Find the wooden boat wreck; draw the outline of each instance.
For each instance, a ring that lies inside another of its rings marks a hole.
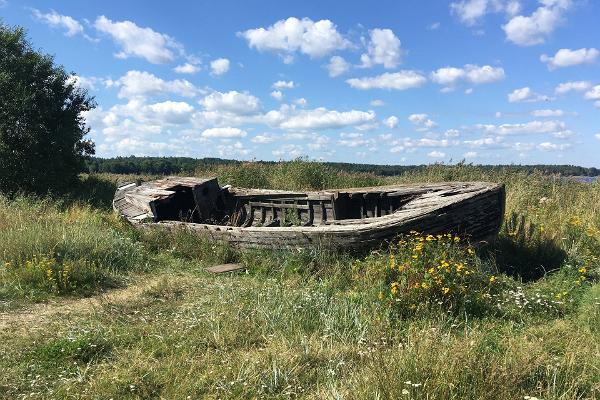
[[[236,247],[301,248],[316,246],[339,248],[371,247],[413,230],[428,234],[453,233],[469,237],[472,242],[486,240],[497,234],[502,222],[505,199],[504,185],[481,182],[456,182],[327,190],[311,192],[234,188],[230,186],[220,187],[216,178],[170,177],[149,182],[124,184],[117,189],[113,203],[113,209],[139,229],[164,228],[171,230],[184,229],[218,240],[227,242]]]

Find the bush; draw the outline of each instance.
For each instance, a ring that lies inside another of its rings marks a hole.
[[[375,264],[383,278],[383,286],[379,295],[380,299],[392,309],[392,313],[407,317],[426,310],[441,308],[454,315],[464,313],[472,315],[483,315],[487,312],[492,312],[499,296],[506,286],[502,280],[484,270],[480,261],[471,247],[460,244],[460,237],[449,234],[433,236],[413,232],[409,235],[400,237],[398,242],[390,246],[389,257],[384,263],[380,261]]]
[[[94,153],[94,144],[84,138],[90,129],[85,126],[83,113],[95,107],[94,99],[90,98],[85,90],[77,87],[71,76],[60,66],[54,65],[53,57],[35,51],[26,38],[24,31],[20,28],[13,29],[0,23],[0,191],[10,193],[20,191],[40,193],[68,188],[75,180],[84,167],[84,157]]]

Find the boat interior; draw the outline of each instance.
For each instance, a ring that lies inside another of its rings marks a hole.
[[[301,192],[255,189],[245,189],[219,186],[216,178],[208,179],[182,178],[184,179],[167,179],[156,182],[151,186],[139,186],[128,191],[124,196],[131,204],[148,205],[154,222],[165,221],[177,221],[245,227],[314,226],[331,224],[335,221],[365,219],[389,215],[400,209],[425,191],[420,192],[403,188],[385,187],[357,189],[345,189],[315,192]]]

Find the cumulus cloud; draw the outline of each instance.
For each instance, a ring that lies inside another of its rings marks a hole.
[[[283,99],[283,93],[279,90],[275,90],[270,93],[270,95],[271,97],[278,101],[282,101]]]
[[[373,107],[380,107],[385,105],[385,102],[379,99],[375,99],[370,101],[370,105]]]
[[[433,158],[442,158],[446,157],[446,155],[445,153],[440,151],[435,150],[428,153],[427,156]]]
[[[124,76],[115,81],[109,80],[105,81],[106,87],[120,87],[118,98],[124,98],[149,97],[164,94],[174,94],[185,97],[192,97],[202,92],[188,81],[179,79],[168,81],[161,79],[150,73],[140,71],[132,70],[127,72]]]
[[[204,130],[201,134],[202,137],[209,138],[241,138],[246,136],[247,132],[243,130],[238,128],[228,127],[222,127],[218,128],[211,128]]]
[[[564,12],[570,8],[572,4],[572,0],[540,0],[541,5],[529,16],[518,15],[509,20],[508,23],[502,26],[508,40],[520,46],[530,46],[544,43],[547,38],[559,25],[562,21]]]
[[[418,72],[410,70],[403,70],[393,73],[385,73],[374,77],[354,78],[346,80],[346,81],[351,87],[362,90],[374,89],[403,90],[419,87],[425,84],[427,80],[423,75]]]
[[[296,87],[298,87],[297,86],[294,81],[286,81],[280,80],[278,81],[273,83],[272,88],[275,89],[281,90],[282,89],[292,89]]]
[[[504,143],[504,138],[497,136],[495,137],[487,137],[476,139],[463,141],[463,143],[470,148],[477,149],[485,149],[502,148],[507,146]]]
[[[332,56],[330,60],[326,67],[331,77],[336,77],[341,75],[348,71],[350,67],[350,65],[343,57],[339,56]]]
[[[64,35],[68,37],[74,36],[78,34],[84,34],[84,29],[82,25],[76,20],[70,16],[62,15],[53,10],[48,13],[43,13],[37,9],[33,8],[32,11],[34,18],[48,25],[53,28],[60,28],[64,30]]]
[[[398,37],[389,29],[374,29],[370,31],[370,40],[367,47],[367,53],[361,54],[361,67],[368,68],[372,67],[375,65],[380,64],[388,69],[395,68],[400,64],[402,52],[401,49],[401,43]]]
[[[540,56],[540,60],[548,65],[549,70],[560,68],[584,64],[591,64],[597,59],[600,52],[594,48],[582,48],[577,50],[563,49],[558,50],[553,57],[543,54]]]
[[[465,158],[476,158],[478,157],[478,153],[474,151],[470,151],[463,154],[464,159]]]
[[[587,81],[568,81],[570,82],[565,82],[558,85],[555,89],[555,93],[559,94],[563,94],[572,91],[583,91],[588,90],[592,86],[591,82]]]
[[[411,114],[408,118],[409,121],[416,126],[416,131],[426,131],[437,127],[437,123],[430,119],[427,114],[422,113],[420,114]]]
[[[450,89],[457,85],[461,81],[467,82],[473,84],[485,84],[503,80],[505,77],[504,69],[500,67],[493,67],[488,65],[482,66],[468,64],[461,68],[455,67],[447,67],[441,68],[431,73],[431,80]]]
[[[181,124],[189,122],[190,117],[194,110],[193,106],[185,102],[167,101],[153,104],[148,106],[152,113],[154,118],[158,118],[163,121],[168,123]]]
[[[288,63],[293,61],[295,53],[299,52],[314,58],[326,56],[334,51],[350,47],[350,42],[343,37],[337,30],[336,26],[329,20],[314,21],[308,18],[300,19],[293,17],[284,20],[280,20],[266,28],[250,29],[237,34],[247,40],[249,47],[262,51],[267,51],[277,53],[283,57],[284,62]]]
[[[278,157],[290,159],[299,157],[303,155],[304,151],[303,147],[301,145],[293,144],[289,144],[281,146],[277,149],[272,151],[272,154]]]
[[[367,112],[354,110],[342,112],[334,110],[329,110],[323,107],[310,110],[302,110],[290,116],[286,116],[279,124],[279,127],[289,130],[332,129],[360,125],[373,121],[375,118],[375,113],[371,111]]]
[[[395,116],[391,116],[384,120],[385,127],[386,126],[391,129],[393,129],[397,127],[399,122],[399,119]]]
[[[556,137],[567,137],[572,135],[572,132],[567,129],[565,123],[561,121],[551,120],[541,121],[536,120],[525,123],[495,125],[493,124],[479,124],[475,125],[475,129],[482,130],[485,134],[502,136],[515,135],[540,134],[549,134]]]
[[[207,111],[211,111],[226,112],[238,115],[249,115],[258,113],[261,109],[261,104],[258,98],[246,92],[228,91],[230,92],[221,92],[215,91],[200,100],[200,104],[204,106]]]
[[[266,144],[274,142],[276,138],[275,135],[268,133],[262,133],[264,134],[257,135],[251,139],[252,142],[260,144]]]
[[[155,31],[150,28],[143,28],[130,21],[124,21],[114,22],[102,15],[96,19],[94,26],[97,30],[110,36],[116,44],[120,46],[121,50],[115,56],[119,58],[127,58],[133,56],[143,58],[154,64],[162,64],[173,62],[178,54],[183,53],[183,46],[170,36]]]
[[[571,147],[571,144],[567,143],[559,144],[548,142],[545,142],[538,144],[537,147],[539,150],[546,151],[561,151],[567,149]]]
[[[524,87],[519,89],[516,89],[512,92],[508,94],[508,101],[512,103],[517,102],[533,102],[548,101],[552,99],[550,97],[533,92],[529,87]]]
[[[100,79],[96,77],[87,77],[76,75],[70,75],[68,79],[67,78],[67,83],[73,84],[73,85],[83,89],[90,90],[97,90],[97,85]]]
[[[461,1],[451,3],[450,8],[451,12],[458,17],[461,22],[469,26],[475,25],[477,23],[488,13],[493,12],[503,12],[510,16],[518,13],[521,8],[520,2],[517,0],[463,0]]]
[[[174,72],[182,74],[193,74],[198,72],[201,70],[200,66],[190,63],[184,63],[184,64],[176,66],[173,70]]]
[[[588,100],[600,100],[600,85],[596,85],[585,93],[584,98]]]
[[[211,70],[211,74],[214,75],[222,75],[226,73],[230,68],[230,62],[228,59],[224,58],[220,58],[213,60],[210,64]]]
[[[559,117],[564,115],[564,111],[560,109],[542,109],[538,110],[534,110],[529,114],[535,117]]]

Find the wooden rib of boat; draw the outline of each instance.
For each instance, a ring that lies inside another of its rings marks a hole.
[[[327,190],[311,192],[237,188],[219,185],[216,178],[169,177],[143,183],[128,183],[117,188],[113,203],[114,209],[139,229],[164,228],[171,230],[184,229],[229,243],[236,247],[297,248],[316,246],[343,248],[371,247],[413,230],[427,234],[453,233],[469,237],[471,241],[487,240],[497,234],[501,225],[504,211],[505,193],[503,185],[483,182],[454,182]]]

